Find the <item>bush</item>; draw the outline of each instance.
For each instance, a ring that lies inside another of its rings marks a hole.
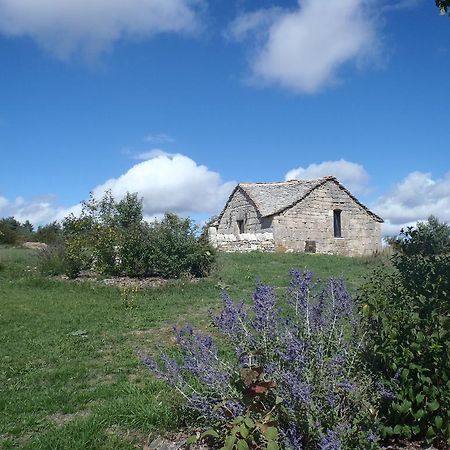
[[[59,275],[67,273],[68,269],[63,245],[60,243],[58,244],[54,244],[49,246],[45,249],[39,252],[37,256],[37,264],[40,271],[42,275]]]
[[[384,436],[420,437],[439,445],[446,441],[443,448],[450,444],[449,412],[450,408],[450,306],[449,298],[450,288],[450,258],[449,251],[450,229],[447,224],[441,224],[433,217],[426,223],[420,223],[416,229],[410,228],[400,234],[395,243],[396,253],[392,256],[393,270],[380,269],[362,289],[360,295],[370,342],[370,360],[373,368],[388,383],[396,372],[400,375],[399,383],[394,386],[396,398],[384,404]]]
[[[163,353],[159,359],[145,358],[144,362],[155,375],[165,380],[177,389],[186,400],[186,407],[198,413],[207,431],[191,439],[209,437],[226,449],[333,449],[378,448],[375,433],[378,395],[373,381],[363,366],[360,356],[364,345],[351,299],[342,280],[331,279],[324,285],[313,285],[311,272],[292,271],[292,279],[287,293],[288,303],[278,301],[273,288],[259,284],[254,294],[251,309],[235,303],[224,292],[222,312],[212,316],[213,323],[221,334],[228,357],[223,356],[211,337],[193,331],[190,326],[175,330],[181,357],[175,358]]]
[[[64,259],[66,267],[66,275],[72,278],[76,278],[82,270],[87,270],[92,268],[93,264],[92,233],[93,224],[91,218],[84,215],[77,219],[73,214],[66,217],[63,222],[64,252]]]
[[[189,219],[183,219],[168,212],[161,221],[150,224],[143,220],[142,203],[135,194],[127,194],[123,200],[116,202],[109,192],[99,201],[92,197],[84,203],[81,216],[76,219],[73,215],[66,218],[63,225],[63,231],[66,254],[65,254],[69,276],[77,276],[81,270],[92,269],[102,274],[113,275],[121,274],[133,277],[146,276],[160,276],[166,278],[175,278],[185,275],[200,277],[208,275],[214,261],[214,252],[209,244],[197,236],[197,229]]]
[[[202,277],[208,274],[214,261],[214,252],[210,245],[196,236],[196,228],[190,220],[180,218],[174,214],[167,213],[161,222],[154,223],[151,229],[150,236],[151,256],[153,270],[154,274],[166,278],[177,278],[183,275],[191,275],[197,277]]]

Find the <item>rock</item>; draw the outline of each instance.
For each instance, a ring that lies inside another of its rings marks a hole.
[[[160,437],[158,437],[158,438],[151,442],[147,447],[148,450],[177,450],[182,449],[184,442],[179,442],[181,441],[176,442]]]
[[[46,243],[38,242],[24,242],[22,245],[23,248],[31,249],[36,250],[44,250],[49,247],[48,246]]]

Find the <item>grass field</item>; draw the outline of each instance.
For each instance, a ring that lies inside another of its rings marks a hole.
[[[198,327],[208,328],[208,309],[220,306],[220,288],[225,287],[234,299],[249,300],[257,278],[276,287],[281,295],[288,282],[290,268],[308,268],[321,278],[343,275],[353,293],[380,260],[375,258],[360,259],[321,255],[275,254],[221,254],[217,266],[210,278],[197,281],[177,280],[160,287],[141,291],[132,308],[125,307],[118,289],[93,282],[69,282],[41,278],[35,269],[37,256],[29,250],[0,248],[0,448],[53,449],[118,449],[141,448],[148,438],[183,426],[183,420],[176,407],[177,399],[161,382],[154,380],[140,362],[139,354],[157,352],[159,348],[171,345],[171,325],[189,322]]]

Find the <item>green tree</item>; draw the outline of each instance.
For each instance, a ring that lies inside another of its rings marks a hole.
[[[439,8],[441,15],[446,15],[450,8],[450,0],[436,0],[435,2],[437,7]]]

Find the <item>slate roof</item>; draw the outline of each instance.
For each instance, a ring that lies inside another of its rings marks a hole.
[[[302,200],[318,187],[329,181],[333,181],[344,191],[372,217],[379,222],[384,222],[381,218],[372,212],[364,205],[360,202],[334,177],[330,176],[314,180],[293,180],[281,182],[257,183],[242,183],[238,184],[231,194],[223,210],[219,216],[218,220],[220,220],[235,192],[240,189],[246,194],[255,205],[262,217],[272,216],[281,212],[293,206]]]

